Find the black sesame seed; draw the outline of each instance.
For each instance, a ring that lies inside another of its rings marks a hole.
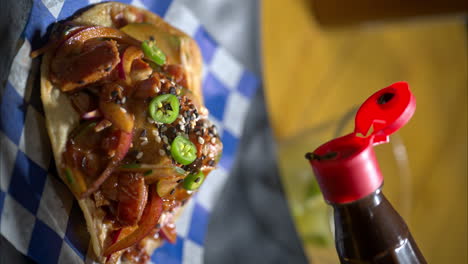
[[[113,68],[109,66],[110,67],[108,67],[104,69],[107,73],[108,72]]]
[[[84,80],[80,80],[76,82],[79,84],[84,84],[86,82]]]
[[[146,137],[147,135],[147,130],[145,129],[143,129],[141,133],[140,137]]]
[[[201,178],[199,177],[198,177],[193,181],[196,183],[200,182]]]
[[[156,226],[157,229],[161,228],[161,225],[158,223]]]
[[[118,93],[116,90],[113,90],[110,95],[111,95],[111,98],[114,99],[117,97]]]
[[[185,179],[180,179],[175,182],[179,183],[183,182],[183,180]]]
[[[171,94],[176,95],[176,88],[174,87],[170,87],[169,92]]]
[[[150,36],[149,38],[152,42],[153,41],[155,40],[154,36]]]
[[[173,195],[175,193],[175,189],[173,189],[170,191],[170,195]]]
[[[210,166],[214,166],[215,165],[215,161],[212,159],[208,161],[208,165]]]

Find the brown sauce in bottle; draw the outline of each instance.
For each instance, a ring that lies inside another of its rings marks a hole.
[[[414,264],[423,263],[427,263],[421,253],[404,221],[379,189],[375,192],[366,197],[350,203],[340,204],[332,204],[334,212],[335,230],[335,239],[336,247],[341,263],[359,264],[370,263],[380,264],[401,263],[409,263]]]

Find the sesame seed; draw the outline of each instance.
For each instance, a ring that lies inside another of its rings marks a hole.
[[[156,136],[156,138],[155,138],[157,143],[161,143],[161,137],[160,136]]]
[[[159,131],[155,129],[152,129],[152,133],[155,137],[158,136],[159,136]]]
[[[144,141],[148,141],[148,138],[146,137],[139,137],[140,140]]]
[[[125,104],[126,100],[127,100],[126,97],[123,97],[121,101],[122,104]]]
[[[180,95],[181,91],[179,88],[176,92],[177,95]]]
[[[148,143],[147,139],[146,141],[142,141],[141,144],[143,146],[148,144]]]
[[[120,111],[124,112],[122,113],[127,113],[126,109],[125,109],[121,107],[120,106]]]
[[[205,141],[204,140],[202,137],[198,137],[198,141],[200,144],[204,144]]]
[[[165,151],[163,149],[159,149],[159,153],[162,157],[163,156],[165,155]]]
[[[195,131],[197,132],[194,134],[199,135],[201,134],[200,131]]]
[[[179,179],[175,182],[180,183],[185,179]]]
[[[163,142],[167,144],[168,144],[168,138],[165,136],[163,136]]]
[[[141,159],[143,156],[143,152],[139,152],[136,156],[136,159]]]
[[[211,153],[207,156],[210,158],[214,158],[214,154],[212,153]]]
[[[184,125],[180,125],[180,130],[183,131],[185,130],[185,126]]]
[[[161,129],[161,132],[165,132],[167,129],[166,125],[165,127],[164,125]]]
[[[147,135],[147,130],[145,129],[143,129],[140,135],[140,137],[146,137]]]
[[[131,149],[133,147],[133,143],[131,143],[130,146]]]
[[[166,148],[167,150],[171,150],[171,148],[169,144]]]
[[[216,143],[216,138],[212,137],[214,138],[211,138],[211,143],[214,144]]]
[[[192,114],[192,119],[195,120],[196,119],[196,115],[194,114]]]
[[[152,118],[148,117],[147,120],[149,123],[154,124],[155,122]]]
[[[170,195],[173,195],[175,193],[175,189],[173,189],[170,191]]]
[[[201,178],[199,177],[198,177],[193,181],[196,183],[200,182]]]
[[[161,79],[160,82],[164,84],[166,81],[165,79]]]

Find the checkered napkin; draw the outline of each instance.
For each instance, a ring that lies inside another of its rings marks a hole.
[[[39,263],[93,263],[88,254],[91,252],[90,240],[80,208],[66,187],[57,176],[55,167],[44,122],[44,114],[40,99],[40,88],[38,73],[40,64],[38,59],[32,61],[28,56],[30,52],[44,44],[43,36],[51,22],[67,18],[80,8],[100,1],[72,0],[34,0],[32,12],[23,34],[22,45],[13,62],[7,84],[0,92],[0,233],[21,252]],[[124,2],[150,10],[193,37],[198,43],[201,49],[204,63],[203,80],[203,92],[206,105],[210,112],[210,118],[218,126],[224,146],[224,151],[220,164],[220,168],[212,172],[199,192],[187,205],[185,211],[176,224],[178,237],[176,245],[166,243],[152,255],[152,262],[165,264],[188,263],[202,263],[204,240],[211,211],[234,160],[237,146],[242,132],[243,122],[250,100],[259,84],[258,78],[246,69],[212,39],[191,12],[176,0],[133,0]]]

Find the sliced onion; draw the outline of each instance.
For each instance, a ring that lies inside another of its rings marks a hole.
[[[162,199],[158,195],[154,187],[155,186],[151,186],[149,192],[149,199],[146,207],[144,211],[138,227],[135,231],[130,234],[117,242],[113,244],[104,250],[103,256],[107,256],[115,252],[129,247],[139,242],[153,230],[158,222],[160,217],[162,213],[163,205]]]
[[[172,244],[174,244],[176,243],[177,235],[175,227],[173,224],[167,224],[169,225],[165,225],[161,228],[159,232],[160,236]]]
[[[133,61],[135,60],[143,57],[143,52],[138,48],[134,46],[129,46],[124,52],[122,58],[122,66],[124,73],[124,77],[125,81],[129,86],[132,82],[131,78],[130,73],[132,66]]]
[[[160,165],[142,164],[138,164],[138,167],[130,166],[122,166],[116,169],[119,171],[140,173],[144,173],[145,184],[151,184],[155,183],[160,180],[164,180],[171,179],[171,181],[176,181],[186,177],[188,173],[182,169],[176,166],[172,165]]]
[[[140,46],[140,42],[132,38],[118,29],[108,27],[92,26],[83,29],[72,35],[61,45],[57,51],[56,56],[64,56],[76,47],[81,45],[88,40],[95,38],[107,38],[116,39],[127,43],[131,45]]]
[[[131,133],[133,129],[134,125],[134,120],[133,115],[127,112],[124,108],[117,104],[113,102],[107,102],[103,100],[100,100],[99,106],[102,113],[104,117],[112,122],[115,127],[127,133]]]

